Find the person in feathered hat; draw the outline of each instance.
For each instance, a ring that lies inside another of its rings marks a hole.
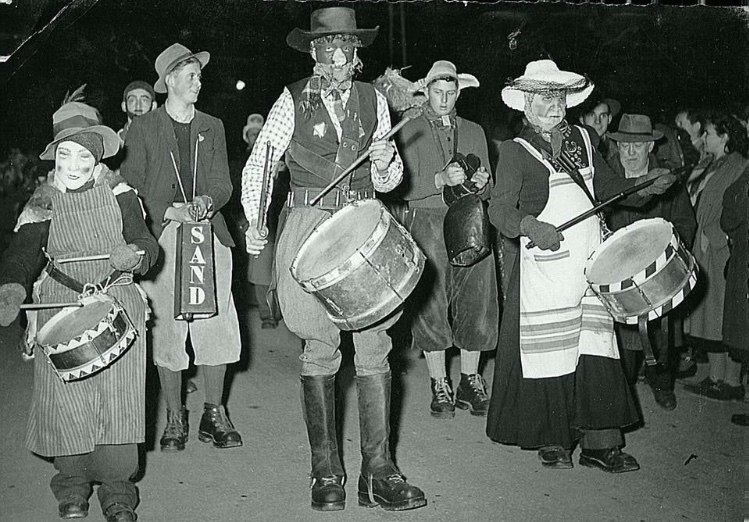
[[[184,450],[189,437],[189,414],[182,397],[182,371],[189,367],[190,361],[186,346],[188,334],[194,354],[194,364],[199,366],[204,380],[205,399],[198,431],[199,439],[221,449],[240,447],[243,439],[227,415],[223,402],[226,366],[239,360],[241,349],[238,320],[231,291],[232,257],[231,248],[235,246],[222,212],[232,193],[224,127],[221,120],[196,109],[204,67],[209,63],[210,55],[207,51],[194,52],[178,42],[161,52],[153,65],[159,77],[154,86],[156,93],[167,93],[167,99],[161,107],[133,120],[126,139],[127,155],[121,166],[122,175],[137,189],[143,200],[152,230],[162,248],[162,257],[159,271],[143,283],[157,321],[151,331],[153,353],[167,407],[167,424],[159,442],[162,451],[173,452]],[[190,321],[174,319],[174,293],[178,230],[181,223],[194,223],[208,220],[212,227],[217,315]]]
[[[39,304],[76,302],[86,286],[103,288],[102,292],[118,301],[135,328],[135,338],[123,354],[103,370],[78,380],[63,381],[58,375],[54,360],[46,348],[36,347],[34,388],[26,441],[27,448],[37,454],[51,458],[58,472],[51,481],[51,488],[58,502],[59,516],[65,519],[86,517],[88,510],[88,501],[96,481],[102,510],[108,522],[136,521],[137,489],[131,478],[138,468],[137,444],[145,441],[145,382],[146,366],[145,323],[147,306],[143,292],[133,282],[133,274],[145,274],[158,258],[158,245],[146,226],[136,193],[116,174],[110,171],[100,160],[115,155],[121,144],[116,132],[100,123],[95,109],[79,101],[70,101],[53,114],[54,138],[39,157],[56,163],[46,183],[36,190],[20,215],[12,241],[0,264],[0,325],[6,326],[15,318],[31,284],[44,269],[44,273],[34,285],[32,300]],[[53,305],[29,315],[29,335],[34,344],[37,333],[61,310]],[[57,261],[108,253],[108,259],[72,261],[59,265]]]
[[[383,139],[391,127],[387,100],[371,84],[355,81],[352,76],[363,66],[357,52],[372,43],[379,29],[358,28],[353,8],[329,7],[312,11],[310,30],[293,29],[286,40],[292,48],[310,55],[314,62],[311,76],[288,85],[274,105],[243,171],[242,201],[249,224],[246,240],[248,254],[258,255],[268,242],[256,228],[267,141],[272,144],[271,164],[275,164],[285,152],[291,180],[287,214],[276,248],[276,273],[279,301],[286,326],[305,341],[301,373],[303,410],[312,454],[311,506],[316,510],[339,510],[345,507],[344,472],[336,442],[335,397],[335,377],[340,365],[340,332],[314,296],[306,293],[291,276],[289,268],[302,243],[315,226],[351,201],[375,197],[375,191],[389,192],[399,184],[403,174],[402,163],[393,144]],[[387,356],[393,346],[385,331],[397,321],[400,313],[395,313],[376,325],[354,332],[362,455],[363,459],[358,486],[359,502],[369,506],[379,505],[388,510],[407,510],[427,505],[422,490],[407,483],[393,462],[388,443],[391,378]],[[325,195],[314,208],[308,202],[365,150],[370,156],[337,189]]]
[[[416,83],[427,97],[422,114],[408,123],[398,135],[398,145],[403,157],[407,187],[403,194],[409,208],[405,213],[404,223],[430,261],[425,275],[412,296],[415,314],[412,330],[414,347],[424,352],[430,374],[432,397],[430,407],[431,415],[437,418],[453,418],[457,407],[470,410],[471,415],[485,416],[489,403],[485,383],[479,371],[480,354],[496,348],[499,318],[495,263],[490,254],[468,266],[452,266],[448,254],[443,227],[452,227],[474,245],[480,240],[472,234],[478,227],[474,217],[481,214],[459,215],[457,222],[451,221],[444,191],[461,191],[461,195],[479,194],[481,199],[488,200],[490,175],[487,141],[481,126],[457,115],[455,105],[464,88],[480,86],[474,75],[457,72],[456,66],[449,61],[439,60],[433,64],[425,78]],[[461,378],[458,388],[453,392],[446,367],[445,351],[453,346],[460,348]],[[468,173],[464,168],[467,164],[459,159],[472,157],[477,161]]]
[[[570,125],[565,120],[566,108],[582,103],[594,88],[587,77],[559,69],[551,59],[529,62],[523,75],[510,82],[502,91],[502,100],[511,108],[525,113],[525,125],[517,138],[501,143],[498,181],[488,208],[491,221],[505,237],[519,239],[520,248],[513,260],[501,327],[498,354],[486,434],[495,441],[536,449],[544,468],[572,468],[571,452],[579,437],[582,449],[579,464],[617,473],[640,469],[634,457],[620,450],[623,443],[621,427],[637,422],[638,415],[620,363],[611,315],[589,290],[583,271],[587,258],[601,242],[604,227],[601,218],[595,215],[566,230],[563,236],[555,227],[594,207],[596,198],[605,199],[633,186],[637,180],[616,177],[595,148],[596,141],[584,128]],[[676,179],[656,171],[639,180],[657,178],[654,184],[627,199],[627,205],[643,205],[651,195],[663,193]]]

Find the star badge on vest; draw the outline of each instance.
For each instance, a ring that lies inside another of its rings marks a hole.
[[[217,308],[213,243],[213,230],[209,221],[180,223],[177,228],[177,237],[175,270],[174,319],[190,321],[209,318],[217,315]]]

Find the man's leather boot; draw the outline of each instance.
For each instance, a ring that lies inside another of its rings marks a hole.
[[[240,435],[227,416],[223,405],[216,405],[204,403],[204,412],[201,418],[198,435],[201,442],[212,442],[215,447],[223,449],[242,446],[242,440]]]
[[[307,376],[301,375],[301,402],[311,450],[311,508],[320,511],[330,511],[343,510],[345,506],[345,475],[340,459],[337,443],[335,412],[335,375],[315,376]]]
[[[391,459],[389,445],[390,421],[391,377],[390,372],[365,376],[356,376],[358,399],[362,461],[361,472],[358,483],[358,501],[360,506],[373,507],[380,505],[384,510],[397,511],[419,508],[428,504],[422,490],[407,483],[405,479]]]
[[[167,410],[167,424],[160,440],[161,451],[180,451],[185,449],[185,445],[188,439],[189,432],[188,411],[183,405],[180,410]]]

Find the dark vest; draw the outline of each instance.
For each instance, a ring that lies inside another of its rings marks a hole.
[[[319,188],[325,187],[346,169],[361,153],[369,148],[377,123],[377,103],[375,91],[371,84],[355,81],[346,108],[347,116],[342,125],[342,138],[339,144],[337,133],[326,108],[322,103],[308,118],[299,107],[303,97],[303,90],[307,83],[308,78],[287,86],[293,98],[295,110],[295,127],[291,142],[287,150],[285,159],[290,172],[292,187]],[[370,161],[366,160],[353,172],[351,176],[340,182],[339,186],[349,185],[353,191],[373,190],[370,171]]]

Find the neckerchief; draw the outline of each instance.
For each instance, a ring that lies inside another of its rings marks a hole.
[[[313,75],[309,79],[302,92],[302,100],[299,108],[307,120],[322,104],[322,97],[330,95],[335,91],[340,95],[351,88],[352,84],[352,78],[341,82],[333,82],[324,75],[324,70],[321,64],[316,64],[313,71]]]
[[[440,128],[448,127],[457,128],[456,114],[456,110],[454,107],[448,115],[442,116],[436,114],[429,103],[423,104],[423,114],[433,127]]]

